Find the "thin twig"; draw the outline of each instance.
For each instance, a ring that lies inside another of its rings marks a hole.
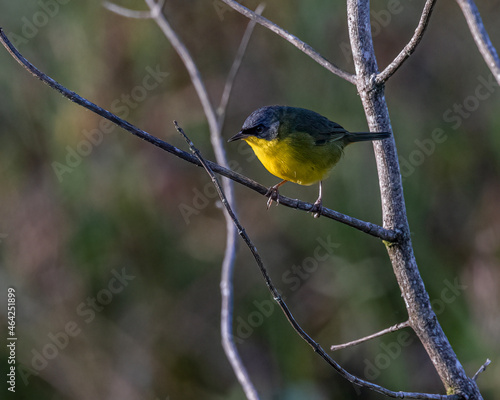
[[[487,65],[500,86],[500,59],[496,50],[492,43],[483,23],[477,7],[473,0],[456,0],[464,15],[475,42]]]
[[[131,10],[127,8],[123,7],[107,1],[103,2],[103,6],[108,9],[108,10],[124,17],[138,19],[154,19],[157,15],[161,13],[165,0],[160,0],[155,6],[154,10],[145,11],[141,11]]]
[[[283,38],[328,70],[341,78],[351,83],[356,84],[356,76],[345,71],[335,65],[326,59],[309,45],[271,21],[261,16],[237,2],[233,0],[220,0],[232,8],[248,18],[254,20],[261,25],[267,28]]]
[[[18,50],[11,43],[0,27],[0,40],[5,47],[18,62],[34,76],[52,88],[58,91],[65,97],[79,105],[107,119],[136,136],[182,159],[198,166],[202,166],[198,159],[192,155],[144,131],[84,98],[66,88],[39,70],[20,54]],[[327,208],[322,206],[321,216],[330,218],[381,239],[390,242],[397,242],[400,238],[400,232],[384,228],[378,225],[355,218]],[[210,168],[214,171],[263,195],[268,192],[268,188],[243,175],[212,162],[208,161]],[[314,204],[279,195],[279,204],[288,207],[305,211],[310,211]]]
[[[299,336],[311,346],[317,354],[321,357],[331,366],[344,378],[350,382],[357,385],[394,398],[422,399],[441,400],[457,400],[461,397],[457,395],[446,395],[404,392],[401,391],[395,392],[383,387],[356,377],[343,368],[326,353],[324,349],[307,334],[295,319],[292,313],[274,285],[270,277],[259,253],[256,247],[253,243],[231,208],[222,188],[209,164],[203,157],[200,152],[178,124],[175,120],[174,124],[177,130],[185,139],[191,151],[197,158],[205,169],[212,181],[227,212],[231,217],[240,235],[250,250],[257,264],[269,290],[290,323]]]
[[[329,350],[335,351],[343,349],[360,344],[367,341],[389,333],[405,328],[410,326],[409,321],[405,321],[407,322],[400,323],[392,326],[388,328],[373,334],[353,341],[346,343],[338,345],[332,345]]]
[[[491,361],[490,359],[487,359],[485,362],[474,375],[472,378],[475,382],[480,374],[484,372],[489,365],[490,365]]]
[[[162,31],[176,51],[183,62],[188,72],[200,100],[208,122],[209,126],[211,132],[218,132],[219,130],[216,113],[214,108],[211,103],[200,73],[196,65],[187,48],[173,29],[163,14],[160,13],[153,18]],[[145,0],[146,3],[150,8],[152,12],[157,6],[154,0]],[[214,146],[214,152],[223,151],[220,146]],[[216,153],[216,158],[221,160],[225,158],[224,156],[219,157]],[[215,135],[211,135],[212,140]],[[225,167],[228,166],[221,164]]]
[[[376,84],[380,85],[386,82],[401,66],[410,56],[415,50],[417,46],[420,42],[423,36],[424,32],[428,25],[436,0],[427,0],[424,7],[419,23],[412,38],[398,55],[383,71],[376,76],[375,81]]]
[[[219,126],[222,127],[225,119],[227,107],[234,82],[240,67],[250,39],[256,24],[255,20],[250,20],[245,31],[231,68],[228,74],[219,106],[217,110],[218,120]],[[258,5],[255,11],[256,14],[261,15],[265,7],[264,2]]]

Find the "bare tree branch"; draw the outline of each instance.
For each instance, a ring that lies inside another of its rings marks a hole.
[[[196,165],[202,166],[197,158],[144,131],[84,98],[66,88],[39,70],[20,54],[7,37],[0,27],[0,41],[18,63],[34,76],[52,88],[59,92],[65,97],[79,105],[111,121],[123,129],[144,140],[184,160]],[[401,239],[401,232],[396,229],[387,229],[372,223],[363,221],[327,208],[322,206],[321,215],[335,220],[390,243],[396,242]],[[268,188],[236,172],[212,162],[207,161],[212,170],[265,196],[268,192]],[[309,212],[312,208],[313,204],[284,196],[279,194],[279,203],[284,206]]]
[[[409,321],[405,321],[407,322],[400,323],[373,334],[353,341],[338,345],[332,345],[329,350],[335,351],[343,349],[360,344],[367,341],[381,336],[390,333],[410,326]]]
[[[386,82],[401,66],[410,56],[415,50],[422,38],[431,16],[436,0],[427,0],[424,7],[419,23],[411,39],[395,59],[380,73],[375,78],[376,83],[380,85]]]
[[[500,59],[496,50],[495,49],[485,28],[475,2],[472,0],[456,0],[464,15],[475,42],[486,63],[499,85],[500,85]]]
[[[471,399],[478,400],[482,398],[476,383],[467,376],[437,319],[418,268],[412,245],[404,198],[396,146],[394,140],[390,138],[379,143],[374,143],[375,154],[381,192],[384,227],[402,230],[403,241],[386,246],[398,284],[405,302],[410,324],[426,350],[448,393],[456,393]],[[391,131],[390,117],[384,94],[384,85],[375,86],[372,78],[378,70],[371,33],[369,1],[348,0],[349,31],[354,63],[358,77],[358,91],[364,107],[370,130],[379,131]]]
[[[231,208],[222,188],[208,162],[204,159],[199,151],[179,126],[175,120],[174,123],[177,130],[185,139],[188,144],[191,151],[198,159],[207,172],[216,188],[220,198],[228,213],[231,217],[240,235],[251,252],[265,280],[266,284],[274,299],[278,304],[292,326],[302,339],[308,343],[314,350],[318,354],[344,378],[350,382],[357,385],[394,398],[420,399],[441,400],[458,400],[461,398],[457,395],[445,395],[405,392],[400,391],[395,392],[383,387],[359,378],[351,374],[330,357],[321,346],[308,335],[294,318],[292,313],[274,285],[270,277],[259,253],[256,247],[253,243]]]
[[[220,0],[232,8],[248,18],[253,20],[280,36],[289,42],[329,71],[349,82],[355,84],[357,80],[355,76],[343,70],[330,62],[309,45],[269,20],[261,16],[237,2],[233,0]]]
[[[248,400],[258,400],[258,394],[242,361],[233,338],[233,304],[234,300],[233,275],[237,235],[236,228],[228,214],[224,212],[227,234],[224,258],[222,263],[220,288],[221,292],[221,340],[224,351]],[[195,62],[189,52],[176,33],[171,27],[166,18],[161,12],[157,12],[160,3],[155,3],[155,0],[145,0],[151,11],[153,18],[177,52],[189,73],[203,107],[209,125],[211,142],[218,163],[223,167],[228,168],[229,166],[222,138],[222,128],[227,104],[224,104],[219,115],[210,101],[208,93]],[[244,46],[240,46],[241,51],[237,54],[233,65],[241,63],[247,44],[253,31],[253,26],[246,30],[247,34],[243,39]],[[227,179],[223,179],[223,185],[229,201],[234,204],[234,192],[233,183]],[[224,93],[229,97],[234,79],[238,70],[237,66],[229,75],[227,79],[231,84]]]
[[[234,82],[239,69],[251,36],[255,27],[256,23],[253,19],[248,24],[239,47],[233,63],[228,75],[219,106],[217,110],[219,126],[222,127],[225,118],[227,107]],[[262,3],[256,8],[255,12],[257,15],[261,15],[265,7],[265,3]]]
[[[243,365],[235,344],[233,336],[233,316],[234,294],[233,277],[237,235],[236,228],[229,214],[225,212],[226,227],[228,234],[228,243],[226,248],[231,248],[231,254],[226,254],[222,267],[220,287],[221,293],[221,327],[222,343],[225,353],[229,360],[248,399],[258,399],[258,393],[251,383],[248,377],[248,373],[239,366]],[[222,135],[222,130],[226,115],[227,108],[233,85],[255,26],[255,22],[250,20],[245,31],[231,68],[228,74],[219,106],[216,111],[220,138]],[[256,8],[256,13],[261,14],[264,8],[263,3]],[[222,141],[218,142],[222,147]],[[233,200],[231,195],[230,201]],[[229,244],[229,237],[231,241]]]
[[[154,9],[150,9],[150,11],[137,11],[126,8],[107,1],[103,2],[103,6],[110,11],[127,18],[142,19],[154,19],[157,15],[161,14],[162,9],[164,4],[166,0],[161,0],[155,5]]]
[[[486,368],[490,365],[491,361],[490,359],[487,359],[485,362],[474,375],[472,378],[475,382],[476,381],[479,375],[486,370]]]

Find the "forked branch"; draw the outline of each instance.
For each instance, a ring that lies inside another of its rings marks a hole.
[[[387,140],[382,143],[375,143],[374,145],[381,192],[384,227],[397,227],[403,231],[406,239],[393,245],[387,246],[387,250],[408,314],[410,325],[425,348],[448,393],[456,393],[463,397],[476,400],[483,399],[475,382],[467,376],[441,326],[433,309],[416,261],[411,239],[395,142],[391,140]],[[376,91],[365,83],[378,73],[377,63],[371,33],[369,1],[348,0],[349,30],[354,62],[358,77],[358,91],[364,107],[370,130],[387,131],[391,125],[388,107],[384,95],[384,85],[380,85]]]

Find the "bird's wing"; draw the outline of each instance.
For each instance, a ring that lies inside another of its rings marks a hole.
[[[296,130],[302,132],[307,132],[314,138],[316,145],[323,145],[331,142],[340,140],[345,137],[348,132],[340,125],[324,117],[319,118],[317,113],[315,118],[307,118],[296,125]]]

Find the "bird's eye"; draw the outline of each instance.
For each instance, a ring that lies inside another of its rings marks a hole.
[[[261,125],[260,125],[256,127],[255,130],[257,134],[262,134],[264,131],[264,127]]]

